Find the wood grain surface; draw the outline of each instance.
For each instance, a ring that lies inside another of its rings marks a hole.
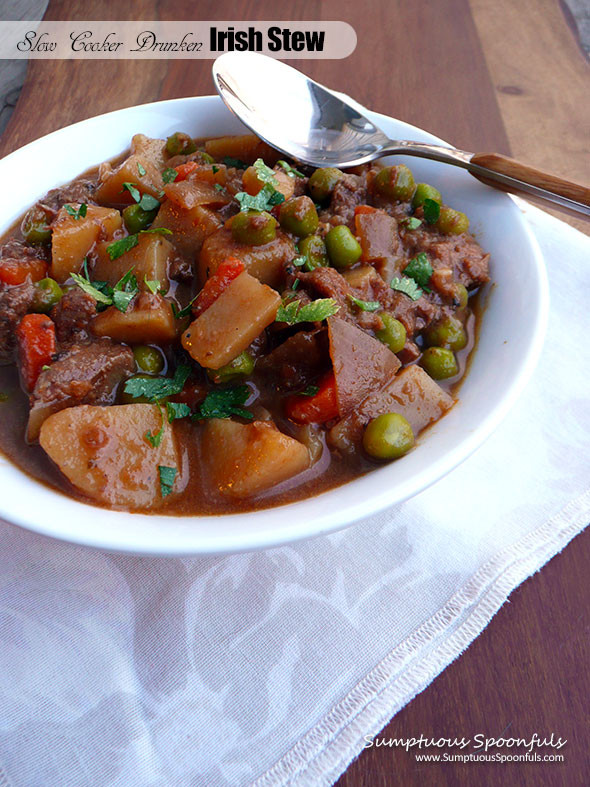
[[[276,19],[339,19],[353,24],[359,39],[357,50],[345,61],[299,61],[298,67],[313,78],[352,95],[369,107],[425,128],[466,150],[488,150],[514,156],[566,178],[590,184],[589,127],[590,69],[556,0],[393,0],[295,0],[287,6],[264,0],[237,3],[224,0],[194,2],[141,0],[123,5],[113,0],[86,2],[51,0],[46,19]],[[417,764],[411,754],[388,748],[366,750],[339,781],[340,787],[407,785],[582,785],[590,783],[588,755],[588,567],[590,563],[590,534],[581,535],[538,574],[521,586],[466,653],[395,717],[381,735],[386,738],[426,735],[436,737],[514,734],[521,736],[555,734],[568,739],[564,764],[515,763],[502,765],[446,763]],[[213,93],[209,61],[157,61],[33,61],[18,106],[0,142],[1,155],[55,129],[100,113],[152,100]]]

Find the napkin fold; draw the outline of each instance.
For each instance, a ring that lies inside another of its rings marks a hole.
[[[537,209],[521,202],[546,258],[551,286],[551,310],[548,336],[538,370],[504,423],[475,455],[437,484],[411,500],[336,534],[271,550],[218,558],[142,558],[115,555],[58,542],[0,521],[0,785],[15,787],[158,786],[331,785],[364,746],[366,735],[374,735],[472,642],[514,588],[567,544],[590,520],[588,480],[590,343],[579,340],[588,327],[587,294],[590,290],[590,238]]]

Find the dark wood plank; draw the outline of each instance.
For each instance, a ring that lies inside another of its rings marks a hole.
[[[369,14],[365,5],[352,0],[299,1],[289,4],[288,19],[341,19],[353,25],[359,37],[358,49],[345,61],[297,61],[302,71],[332,87],[352,95],[371,108],[421,126],[466,149],[510,152],[493,90],[466,0],[441,0],[411,4],[402,0],[374,3]],[[16,110],[0,143],[0,154],[4,154],[50,131],[91,116],[123,107],[164,98],[214,93],[208,60],[100,61],[48,61],[35,60],[30,65],[27,79]],[[53,0],[48,8],[46,19],[138,18],[137,9],[142,8],[141,18],[200,19],[231,19],[236,13],[235,4],[226,0],[193,2],[173,0],[164,4],[150,0],[127,7],[113,0],[104,0],[90,4],[81,0]],[[272,19],[278,14],[276,3],[269,1],[240,3],[240,16],[245,19]]]

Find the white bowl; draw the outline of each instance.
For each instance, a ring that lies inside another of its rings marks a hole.
[[[414,158],[409,163],[419,181],[430,182],[441,190],[449,204],[468,213],[472,228],[484,249],[492,253],[492,279],[478,345],[470,370],[460,390],[460,400],[450,413],[426,432],[414,450],[400,462],[385,466],[342,486],[303,501],[250,513],[202,517],[176,517],[115,512],[80,503],[37,482],[0,455],[0,515],[12,522],[45,535],[104,549],[138,554],[171,555],[217,554],[264,548],[337,530],[373,513],[406,500],[441,478],[468,457],[496,428],[523,389],[539,357],[545,334],[548,306],[548,288],[542,255],[520,210],[510,197],[483,185],[459,168]],[[200,137],[243,132],[243,125],[226,109],[219,97],[197,97],[159,102],[116,111],[63,128],[20,149],[0,161],[0,181],[10,184],[11,197],[3,209],[0,232],[4,232],[22,212],[50,189],[67,182],[91,167],[122,153],[134,132],[162,138],[179,129]],[[373,112],[369,116],[392,138],[441,143],[439,139],[415,127]]]

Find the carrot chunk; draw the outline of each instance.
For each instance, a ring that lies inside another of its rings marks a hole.
[[[312,396],[293,395],[286,398],[285,403],[285,412],[288,418],[296,423],[302,424],[317,423],[324,423],[337,417],[339,413],[336,394],[336,386],[334,373],[330,372],[321,379],[318,392]]]
[[[48,265],[41,259],[27,259],[21,260],[8,258],[0,261],[0,282],[9,285],[16,285],[24,283],[28,277],[34,282],[39,281],[47,276]]]
[[[178,165],[175,169],[178,174],[174,182],[182,181],[186,179],[188,175],[199,167],[198,163],[194,161],[191,161]]]
[[[16,332],[17,338],[19,363],[22,381],[28,391],[32,391],[44,365],[49,365],[56,350],[56,341],[55,324],[48,316],[41,314],[28,314],[23,317],[18,326]]]
[[[206,282],[194,303],[192,309],[194,316],[197,317],[208,309],[234,279],[244,271],[245,267],[241,261],[233,257],[228,257],[225,261],[221,263],[215,272]]]

